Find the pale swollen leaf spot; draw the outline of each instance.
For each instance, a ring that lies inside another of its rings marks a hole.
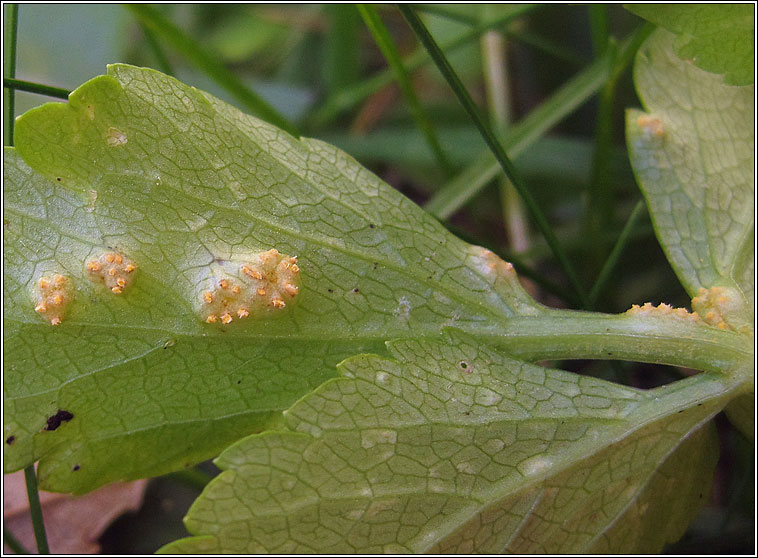
[[[668,304],[662,303],[655,307],[649,301],[641,306],[634,304],[625,314],[640,316],[668,316],[676,319],[689,321],[695,323],[700,322],[700,318],[697,314],[688,312],[685,308],[675,308]]]
[[[727,329],[748,330],[747,326],[739,327],[738,323],[736,328],[734,323],[730,323],[730,316],[739,313],[744,304],[742,297],[736,289],[720,286],[715,286],[708,289],[700,288],[697,295],[692,300],[692,306],[694,311],[707,323],[720,329]]]
[[[134,280],[135,274],[137,267],[129,258],[117,252],[109,251],[87,261],[85,266],[90,279],[97,282],[101,280],[110,291],[115,294],[122,294]]]
[[[106,142],[108,146],[113,147],[121,147],[125,145],[128,141],[126,134],[120,130],[114,127],[110,127],[106,134]]]
[[[300,271],[296,257],[285,255],[273,248],[247,257],[231,260],[216,260],[208,269],[207,276],[200,280],[201,289],[197,301],[201,319],[210,324],[220,323],[227,325],[236,320],[242,320],[249,317],[274,316],[287,307],[299,295]]]
[[[637,124],[644,134],[646,138],[650,140],[655,139],[660,141],[663,137],[665,132],[663,122],[658,118],[643,114],[638,117]]]
[[[59,325],[62,321],[66,310],[73,298],[73,291],[72,291],[69,278],[61,274],[55,274],[48,276],[44,276],[40,278],[34,283],[32,296],[34,304],[34,310],[53,325]]]

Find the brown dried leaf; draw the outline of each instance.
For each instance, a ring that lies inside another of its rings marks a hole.
[[[83,496],[74,497],[70,495],[40,491],[40,497],[50,550],[55,554],[93,554],[100,551],[98,539],[113,520],[126,512],[138,510],[141,505],[147,481],[139,480],[132,482],[111,484]],[[4,475],[4,488],[3,511],[6,526],[29,551],[36,552],[36,545],[30,516],[23,470],[15,473]],[[4,550],[9,553],[7,545]]]

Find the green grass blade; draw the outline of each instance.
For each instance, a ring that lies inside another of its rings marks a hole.
[[[630,238],[635,226],[645,210],[645,206],[644,201],[640,200],[633,209],[611,252],[601,270],[595,283],[590,291],[589,298],[592,306],[594,307],[600,294],[602,293],[626,245]]]
[[[411,83],[410,77],[404,66],[393,40],[374,7],[366,4],[358,4],[357,8],[365,23],[390,66],[411,110],[414,120],[424,136],[429,146],[435,155],[442,169],[449,175],[452,171],[452,166],[442,147],[437,134],[431,121],[422,107],[420,102]]]
[[[517,41],[522,42],[542,51],[556,58],[578,66],[582,65],[588,61],[578,54],[575,50],[559,44],[545,37],[536,34],[526,29],[517,29],[513,28],[503,30],[504,34]],[[413,4],[414,9],[419,12],[435,15],[465,24],[473,27],[481,23],[478,18],[469,15],[452,11],[435,4]]]
[[[503,140],[504,147],[515,158],[541,137],[551,128],[572,112],[602,87],[610,73],[609,57],[602,57],[586,68],[565,84],[548,99],[519,122],[512,126],[508,134]],[[425,205],[425,209],[440,219],[446,219],[472,198],[500,172],[500,166],[490,151],[486,150],[477,161],[441,188]]]
[[[329,95],[334,94],[356,82],[359,76],[358,39],[359,20],[357,11],[354,5],[346,4],[328,4],[324,7],[329,24],[329,29],[326,36],[325,72],[326,89]]]
[[[149,48],[156,60],[158,68],[164,73],[171,75],[175,75],[172,65],[169,60],[153,31],[144,24],[142,20],[137,20],[144,35]]]
[[[387,69],[330,97],[308,118],[307,125],[309,129],[317,129],[322,127],[342,113],[348,110],[374,93],[392,82],[394,78],[392,70]],[[522,16],[536,7],[535,5],[526,5],[521,8],[496,19],[481,24],[476,27],[462,33],[456,38],[449,41],[442,47],[444,51],[451,52],[467,44],[488,30],[499,27]],[[425,65],[431,61],[425,49],[421,48],[402,59],[407,71],[411,72]]]
[[[526,187],[502,145],[480,113],[466,89],[429,32],[423,23],[409,6],[405,5],[398,6],[412,28],[429,52],[441,72],[472,119],[495,156],[509,179],[521,196],[527,209],[549,245],[559,263],[567,275],[570,282],[585,306],[589,305],[589,300],[576,272],[557,239],[548,222],[531,193]]]
[[[49,548],[46,536],[39,497],[36,474],[34,465],[29,465],[24,471],[30,513],[34,532],[39,554],[49,554]],[[15,77],[17,50],[18,4],[8,5],[6,36],[6,70],[10,78]],[[14,135],[15,109],[15,92],[14,88],[8,88],[6,106],[8,121],[7,128],[9,145],[13,145]],[[6,533],[5,539],[10,545],[16,541],[10,533]],[[24,548],[19,544],[20,549]]]
[[[18,4],[9,4],[7,8],[5,36],[5,57],[4,62],[6,70],[6,78],[14,78],[16,69],[16,57],[18,18]],[[15,93],[14,89],[10,88],[4,92],[5,101],[7,141],[9,145],[13,145],[13,135],[15,116]]]
[[[592,270],[596,272],[608,248],[596,241],[599,235],[610,228],[614,217],[615,183],[611,168],[611,156],[614,146],[614,138],[613,114],[616,96],[616,81],[610,78],[600,90],[597,104],[593,154],[590,179],[587,192],[587,202],[584,226],[587,242],[587,256]],[[601,52],[610,52],[613,57],[617,48],[612,41]]]
[[[21,555],[27,555],[32,554],[15,536],[9,529],[4,521],[3,530],[3,538],[4,544],[8,546],[14,554]]]
[[[567,82],[548,99],[511,128],[508,135],[503,139],[503,145],[513,158],[517,157],[551,128],[572,112],[600,89],[609,78],[617,76],[617,68],[631,60],[639,46],[649,34],[654,27],[647,25],[637,31],[620,45],[616,68],[611,68],[612,60],[608,53],[598,59]],[[500,173],[500,166],[490,151],[486,150],[478,160],[441,188],[425,205],[425,209],[440,219],[447,219],[478,193],[483,188]]]
[[[4,78],[4,87],[13,90],[18,90],[67,100],[70,93],[68,90],[52,86],[21,80],[9,78]]]
[[[132,4],[127,6],[134,16],[147,28],[151,30],[178,51],[182,53],[190,62],[209,76],[240,102],[255,115],[283,129],[297,138],[299,134],[296,127],[267,102],[243,83],[234,73],[229,70],[217,59],[211,55],[193,39],[172,23],[153,7],[145,4]]]
[[[588,190],[584,228],[588,242],[587,261],[593,269],[598,270],[607,253],[604,243],[596,241],[603,232],[609,230],[614,220],[615,196],[615,179],[611,166],[611,159],[614,146],[614,130],[613,117],[619,79],[631,62],[636,51],[652,30],[652,26],[646,25],[637,29],[631,36],[627,47],[621,53],[614,40],[610,40],[600,52],[611,55],[613,67],[609,78],[600,91],[596,115],[595,144]]]
[[[607,6],[600,4],[593,4],[588,6],[589,14],[589,19],[591,34],[593,49],[596,57],[602,55],[609,44],[608,17],[608,11]]]
[[[24,469],[28,500],[29,500],[29,508],[32,521],[35,538],[37,545],[39,554],[50,554],[39,496],[36,473],[33,464]]]
[[[477,17],[462,13],[460,13],[446,9],[443,5],[433,4],[413,4],[413,6],[416,11],[435,15],[459,22],[467,25],[474,26],[478,24],[479,20]]]
[[[588,60],[581,56],[575,49],[569,48],[543,36],[537,34],[525,29],[510,29],[505,32],[509,37],[516,41],[521,42],[556,58],[556,60],[560,60],[575,66],[583,66]]]

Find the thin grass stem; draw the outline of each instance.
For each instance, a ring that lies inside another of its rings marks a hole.
[[[545,133],[593,95],[606,81],[610,72],[609,58],[596,61],[567,82],[549,98],[520,121],[511,127],[502,142],[508,151],[515,158],[541,138]],[[465,204],[502,171],[500,165],[489,150],[485,150],[476,161],[446,184],[426,203],[425,209],[440,219],[446,219]]]
[[[322,105],[307,118],[307,128],[317,129],[322,127],[333,120],[342,113],[350,109],[382,88],[392,83],[394,77],[392,69],[387,69],[332,96],[328,97]],[[525,5],[495,19],[481,24],[467,31],[462,32],[458,37],[452,39],[443,46],[444,51],[450,53],[476,39],[487,30],[500,27],[520,17],[537,7],[537,5]],[[420,48],[411,54],[403,58],[403,64],[409,73],[428,64],[432,60],[424,48]]]
[[[415,11],[431,14],[472,26],[476,26],[479,22],[479,19],[470,15],[449,10],[438,4],[413,4]]]
[[[606,5],[600,4],[590,4],[588,7],[591,36],[594,54],[597,57],[603,54],[608,46],[610,37],[608,27],[608,10]]]
[[[132,4],[127,6],[134,16],[146,27],[150,29],[184,56],[197,68],[204,72],[240,102],[247,109],[257,116],[297,137],[299,133],[294,125],[254,91],[244,84],[240,78],[226,67],[193,39],[172,23],[157,10],[146,4]]]
[[[589,294],[591,306],[594,307],[600,295],[606,287],[607,283],[611,276],[614,269],[618,262],[623,251],[626,246],[639,219],[645,210],[645,204],[641,199],[635,206],[629,216],[615,244],[603,266]]]
[[[359,78],[358,35],[360,24],[358,13],[355,5],[347,4],[325,4],[325,11],[329,24],[329,29],[326,36],[324,68],[324,76],[326,84],[326,89],[329,95],[333,94],[355,83]]]
[[[33,464],[24,469],[29,508],[35,537],[39,554],[50,554],[39,496],[36,473]]]
[[[374,7],[366,4],[358,4],[357,8],[365,23],[393,71],[398,84],[407,101],[416,124],[420,129],[439,164],[446,174],[451,174],[453,169],[449,159],[441,145],[438,135],[431,121],[424,110],[412,85],[410,77],[404,66],[399,53],[393,40]]]
[[[10,78],[4,78],[4,87],[13,90],[18,90],[67,100],[70,93],[68,90],[52,86],[21,80]]]
[[[138,23],[144,35],[149,48],[156,60],[158,68],[164,73],[168,75],[174,76],[175,74],[173,67],[166,54],[160,44],[154,32],[141,21],[138,19]]]
[[[486,33],[482,36],[481,42],[485,87],[491,122],[500,135],[504,134],[510,124],[511,116],[511,100],[508,69],[508,60],[506,46],[506,40],[503,34],[493,30]],[[507,235],[507,240],[510,251],[520,254],[529,248],[529,237],[527,227],[527,221],[522,202],[510,181],[504,176],[499,181],[500,197],[503,221]]]
[[[5,58],[4,62],[6,71],[6,78],[15,78],[16,71],[17,51],[18,9],[18,4],[7,4],[5,36],[6,43],[5,48]],[[7,141],[9,145],[13,145],[13,140],[15,116],[15,91],[9,88],[5,93],[6,125]]]
[[[463,106],[477,127],[503,169],[506,175],[519,193],[526,207],[554,254],[559,263],[564,270],[572,286],[582,302],[582,307],[587,307],[589,303],[586,293],[573,266],[567,257],[545,217],[531,193],[526,187],[500,142],[480,113],[473,100],[435,41],[423,23],[410,6],[400,4],[399,8],[412,28],[429,52],[440,71],[448,82]]]

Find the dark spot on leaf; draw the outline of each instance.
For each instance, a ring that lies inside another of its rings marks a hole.
[[[241,380],[238,380],[237,383],[238,385],[241,384]]]
[[[470,411],[466,411],[465,410],[464,415],[468,416],[470,415]]]
[[[56,177],[56,180],[59,182],[63,181],[62,180],[62,178],[60,177]]]
[[[373,262],[373,269],[376,270],[378,266],[378,262]]]
[[[326,290],[330,293],[333,293],[333,289],[330,288]]]
[[[14,435],[10,435],[6,440],[6,443],[9,445],[13,444],[13,443],[15,440],[16,439]]]
[[[58,410],[57,414],[50,416],[47,420],[47,425],[43,430],[53,431],[57,429],[63,422],[67,422],[74,418],[74,415],[68,411],[64,410]]]
[[[463,360],[462,360],[458,362],[458,368],[468,374],[472,373],[472,367],[467,361]]]
[[[357,288],[353,288],[352,291],[354,293],[359,293],[359,289]]]
[[[72,469],[73,471],[77,471],[80,470],[80,466],[81,465],[78,464],[74,465]]]
[[[373,224],[369,224],[369,226],[371,229],[375,228],[375,225],[372,223]]]

